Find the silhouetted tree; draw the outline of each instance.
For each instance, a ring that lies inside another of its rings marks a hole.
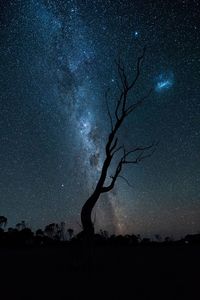
[[[24,220],[21,221],[21,226],[22,230],[26,228],[26,224]]]
[[[7,218],[4,216],[0,216],[0,228],[4,227],[5,228],[7,224]]]
[[[2,238],[3,240],[4,234],[4,229],[2,228],[0,228],[0,245],[1,243]]]
[[[186,235],[184,239],[184,241],[190,244],[200,244],[200,234],[188,234],[190,235]]]
[[[165,237],[164,241],[167,243],[172,242],[172,238],[167,236],[168,237]]]
[[[127,117],[132,113],[138,109],[149,96],[152,90],[149,90],[146,95],[134,102],[129,101],[130,92],[133,90],[139,78],[141,71],[141,67],[145,54],[146,49],[144,48],[141,56],[137,58],[136,73],[133,79],[129,80],[124,66],[120,59],[116,63],[120,82],[119,87],[120,91],[118,99],[117,99],[114,113],[112,114],[109,108],[108,101],[108,93],[105,94],[108,116],[110,120],[111,129],[105,147],[105,158],[101,170],[100,176],[92,195],[87,200],[83,206],[81,212],[81,219],[83,231],[87,237],[94,235],[94,225],[91,218],[92,211],[101,194],[109,192],[114,188],[116,181],[119,176],[127,181],[124,177],[120,176],[121,171],[124,166],[130,164],[137,164],[152,154],[152,149],[155,150],[155,144],[153,143],[147,146],[137,146],[128,151],[124,145],[118,145],[118,132]],[[118,162],[114,174],[110,176],[111,180],[110,184],[104,185],[108,178],[108,172],[110,169],[112,159],[117,156],[118,158]]]
[[[8,229],[8,233],[11,233],[17,229],[10,227]]]
[[[49,224],[46,226],[44,231],[47,236],[51,238],[52,238],[56,235],[57,231],[57,224],[53,223],[52,223],[50,224]]]
[[[143,238],[141,242],[141,244],[148,244],[152,241],[148,238]]]
[[[31,230],[32,229],[25,227],[27,228],[23,228],[19,233],[21,242],[22,242],[26,244],[31,243],[33,242],[33,238],[34,234]]]
[[[74,232],[75,231],[71,228],[67,229],[67,231],[69,235],[69,239],[71,240],[73,236]]]
[[[108,239],[109,235],[107,231],[105,230],[100,230],[100,234],[104,239]]]
[[[161,242],[162,240],[162,236],[161,238],[160,234],[155,234],[155,240],[156,238],[157,242]]]
[[[58,229],[59,236],[59,240],[64,241],[65,239],[65,222],[61,222],[59,225],[59,231]]]
[[[43,237],[44,235],[44,233],[42,229],[37,229],[36,232],[36,236]]]
[[[19,230],[22,230],[26,228],[26,224],[24,220],[20,221],[22,222],[16,224],[16,228]]]
[[[63,240],[64,236],[64,222],[61,222],[61,224],[53,223],[50,224],[46,226],[44,232],[49,238],[54,239],[58,241],[59,240]]]

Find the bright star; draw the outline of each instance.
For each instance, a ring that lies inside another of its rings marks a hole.
[[[134,33],[135,37],[138,37],[138,33],[139,35],[138,31],[135,31]]]

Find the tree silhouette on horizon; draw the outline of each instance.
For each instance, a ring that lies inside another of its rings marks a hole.
[[[0,228],[4,227],[5,228],[7,224],[7,218],[4,216],[0,216]]]
[[[150,95],[153,89],[151,89],[141,98],[134,102],[130,103],[129,97],[131,92],[134,88],[140,76],[142,63],[144,59],[146,51],[145,46],[141,55],[138,57],[136,65],[136,72],[133,79],[129,80],[123,63],[120,58],[116,62],[117,70],[119,78],[119,87],[120,91],[118,99],[117,98],[115,109],[113,113],[110,110],[108,102],[108,92],[105,93],[107,111],[111,128],[105,146],[105,157],[102,166],[99,179],[93,192],[84,204],[81,211],[81,221],[84,235],[91,237],[94,233],[94,225],[91,218],[93,209],[101,195],[110,191],[114,188],[116,181],[119,176],[128,183],[128,181],[122,176],[120,174],[124,165],[133,164],[137,164],[146,158],[151,156],[155,150],[156,144],[155,142],[147,146],[137,146],[128,151],[124,145],[119,145],[118,132],[127,117],[139,108]],[[110,178],[111,180],[109,184],[104,185],[108,178],[108,172],[114,157],[116,158],[117,154],[119,157],[114,173]]]

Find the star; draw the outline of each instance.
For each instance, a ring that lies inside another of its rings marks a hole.
[[[137,38],[139,34],[138,30],[137,32],[136,30],[134,33],[135,38]]]

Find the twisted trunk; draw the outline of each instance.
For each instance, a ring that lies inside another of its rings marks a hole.
[[[108,169],[111,161],[112,159],[112,157],[109,152],[107,155],[103,165],[100,177],[96,187],[93,193],[88,199],[83,206],[81,212],[81,220],[84,233],[88,236],[90,236],[94,234],[94,225],[91,218],[92,212],[93,209],[101,194],[102,192],[103,194],[103,187],[107,174]]]
[[[99,193],[95,191],[88,199],[85,203],[82,208],[81,215],[81,220],[83,228],[84,233],[90,236],[94,234],[94,225],[91,218],[92,212],[93,209],[96,203],[100,196],[100,191]]]

